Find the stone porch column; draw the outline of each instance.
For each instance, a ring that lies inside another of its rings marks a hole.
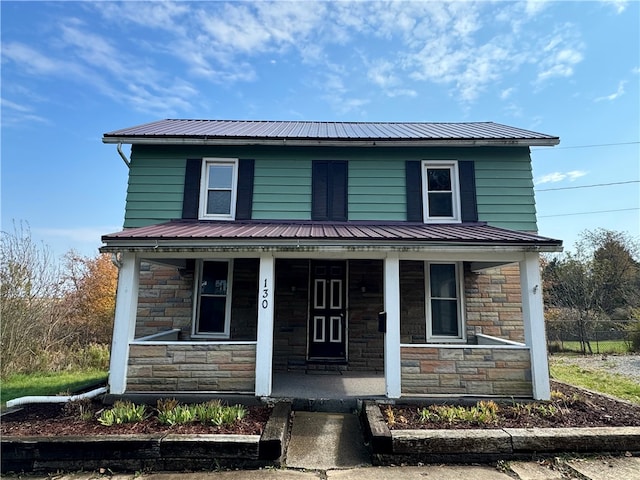
[[[399,259],[398,255],[394,253],[390,253],[385,259],[384,264],[384,306],[387,317],[386,331],[384,339],[384,366],[385,372],[386,394],[388,398],[400,398],[401,394],[401,361],[400,338],[400,299],[399,276]]]
[[[259,275],[258,306],[257,341],[256,349],[255,396],[270,396],[272,389],[273,337],[274,331],[274,301],[275,295],[274,286],[275,264],[273,256],[269,255],[260,256]]]
[[[519,262],[522,298],[525,343],[530,349],[533,398],[539,400],[550,400],[549,370],[548,363],[546,335],[544,317],[542,289],[542,282],[540,272],[539,253],[525,253],[525,259]]]
[[[137,312],[140,262],[135,253],[123,253],[121,257],[122,264],[119,268],[112,345],[110,359],[109,390],[111,394],[122,394],[126,391],[129,344],[134,338]]]

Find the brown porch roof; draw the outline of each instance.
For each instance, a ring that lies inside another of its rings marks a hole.
[[[247,244],[258,245],[262,242],[269,243],[297,241],[302,243],[320,241],[339,241],[346,246],[365,243],[372,245],[379,243],[409,242],[422,244],[455,245],[477,245],[494,246],[507,245],[545,247],[556,250],[561,247],[563,241],[540,236],[530,233],[493,227],[483,223],[431,224],[400,222],[355,222],[271,221],[197,221],[177,220],[161,224],[128,229],[103,236],[102,240],[108,247],[118,245],[123,246],[144,245],[150,242],[168,242],[188,247],[190,242],[198,242],[201,246],[203,241],[222,242],[242,241]]]

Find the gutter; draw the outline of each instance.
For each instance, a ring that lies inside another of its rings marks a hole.
[[[130,169],[130,161],[126,156],[122,150],[121,148],[122,142],[118,142],[117,146],[117,150],[120,156],[128,168]]]
[[[169,145],[203,145],[226,146],[253,146],[257,145],[270,146],[316,146],[339,147],[460,147],[495,146],[508,147],[553,146],[559,144],[560,140],[558,137],[543,139],[468,139],[390,140],[378,139],[374,140],[362,139],[339,140],[333,139],[280,139],[240,138],[198,137],[162,137],[140,136],[103,136],[102,141],[106,144],[122,144]]]
[[[6,404],[7,408],[28,404],[47,403],[65,403],[85,399],[91,399],[108,392],[106,387],[101,387],[82,394],[63,396],[26,396],[7,401]]]

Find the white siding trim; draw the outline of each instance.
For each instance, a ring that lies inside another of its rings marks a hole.
[[[543,304],[539,257],[538,253],[526,253],[524,260],[520,262],[520,272],[525,342],[530,349],[532,386],[534,399],[541,400],[550,400],[549,372]]]
[[[386,394],[387,398],[400,398],[401,394],[401,361],[400,338],[400,287],[399,258],[397,253],[391,253],[385,258],[384,265],[384,306],[387,316],[386,333],[384,339],[384,366],[385,372]]]
[[[257,343],[256,347],[255,396],[263,397],[270,396],[272,388],[273,337],[274,333],[274,303],[275,297],[274,284],[275,261],[272,255],[266,254],[260,257],[259,273],[258,306]]]
[[[126,389],[129,350],[129,343],[134,340],[137,311],[140,261],[134,253],[122,253],[122,265],[119,270],[112,345],[110,359],[109,386],[111,394],[124,394]]]

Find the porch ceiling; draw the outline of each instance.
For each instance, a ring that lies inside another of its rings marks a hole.
[[[410,248],[419,249],[441,247],[485,247],[489,248],[504,247],[514,250],[561,251],[562,241],[524,232],[498,228],[482,223],[434,224],[399,222],[322,222],[302,221],[298,222],[258,221],[193,221],[177,220],[162,224],[128,229],[103,236],[102,252],[133,251],[147,252],[172,251],[209,251],[234,249],[251,250],[307,249],[340,248],[347,250],[360,250]]]

